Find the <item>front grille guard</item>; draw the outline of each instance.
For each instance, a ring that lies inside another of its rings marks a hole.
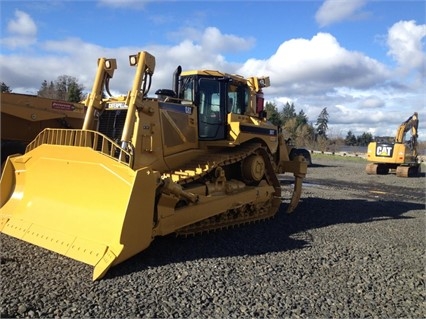
[[[38,136],[26,147],[26,153],[43,144],[58,145],[82,147],[89,147],[119,162],[131,167],[133,162],[133,155],[128,151],[124,149],[116,143],[104,135],[96,131],[72,129],[55,129],[47,128],[38,134]]]

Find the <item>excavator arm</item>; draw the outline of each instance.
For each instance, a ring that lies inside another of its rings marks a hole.
[[[418,113],[416,112],[411,116],[399,126],[399,127],[396,134],[395,141],[397,143],[403,143],[405,134],[411,129],[411,136],[417,139],[418,123]]]
[[[396,137],[395,138],[395,142],[398,143],[404,143],[406,133],[411,130],[411,137],[409,141],[407,143],[411,151],[413,156],[417,157],[417,148],[418,126],[418,113],[416,112],[401,124],[397,131]]]

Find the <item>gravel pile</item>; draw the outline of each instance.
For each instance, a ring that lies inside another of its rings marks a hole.
[[[165,237],[156,239],[146,251],[115,267],[101,281],[91,282],[91,267],[1,234],[1,294],[0,309],[2,318],[13,317],[136,318],[246,318],[250,317],[339,318],[373,317],[378,318],[426,318],[425,258],[425,176],[410,179],[398,178],[394,175],[380,176],[367,176],[364,172],[365,162],[361,161],[317,158],[313,157],[314,166],[310,167],[299,206],[294,214],[286,215],[284,210],[271,220],[188,238]],[[289,185],[283,180],[283,194],[287,193]]]

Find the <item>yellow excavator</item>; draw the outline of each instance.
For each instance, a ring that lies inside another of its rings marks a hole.
[[[136,68],[133,85],[127,95],[102,98],[105,89],[109,95],[109,83],[117,66],[116,59],[100,58],[92,90],[85,102],[87,112],[81,129],[49,128],[42,131],[27,147],[24,155],[8,156],[0,183],[1,189],[0,232],[94,266],[93,280],[102,278],[109,268],[146,249],[155,237],[174,233],[185,235],[198,233],[269,218],[276,214],[283,200],[278,174],[290,173],[294,174],[294,190],[286,211],[293,212],[300,199],[303,179],[307,171],[307,163],[300,157],[290,160],[286,143],[278,128],[267,121],[262,90],[270,85],[268,77],[245,77],[209,70],[182,71],[180,65],[173,74],[173,88],[157,90],[155,98],[148,96],[155,67],[155,57],[144,51],[129,56],[130,65]]]
[[[420,163],[418,159],[417,141],[418,135],[418,113],[416,112],[400,125],[397,130],[396,135],[393,139],[385,138],[376,138],[376,141],[369,143],[367,153],[367,159],[370,163],[366,164],[366,170],[367,174],[372,175],[378,174],[382,175],[391,172],[395,172],[397,177],[410,177],[418,175],[420,168]],[[406,142],[406,133],[411,130],[411,138]]]

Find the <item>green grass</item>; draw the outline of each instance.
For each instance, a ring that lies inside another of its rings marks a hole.
[[[328,154],[314,153],[311,154],[312,162],[314,165],[315,163],[315,159],[321,159],[325,160],[330,159],[342,161],[347,161],[361,163],[365,163],[369,162],[365,159],[361,157],[353,156],[345,156]],[[421,162],[421,167],[422,171],[426,171],[426,162]]]

